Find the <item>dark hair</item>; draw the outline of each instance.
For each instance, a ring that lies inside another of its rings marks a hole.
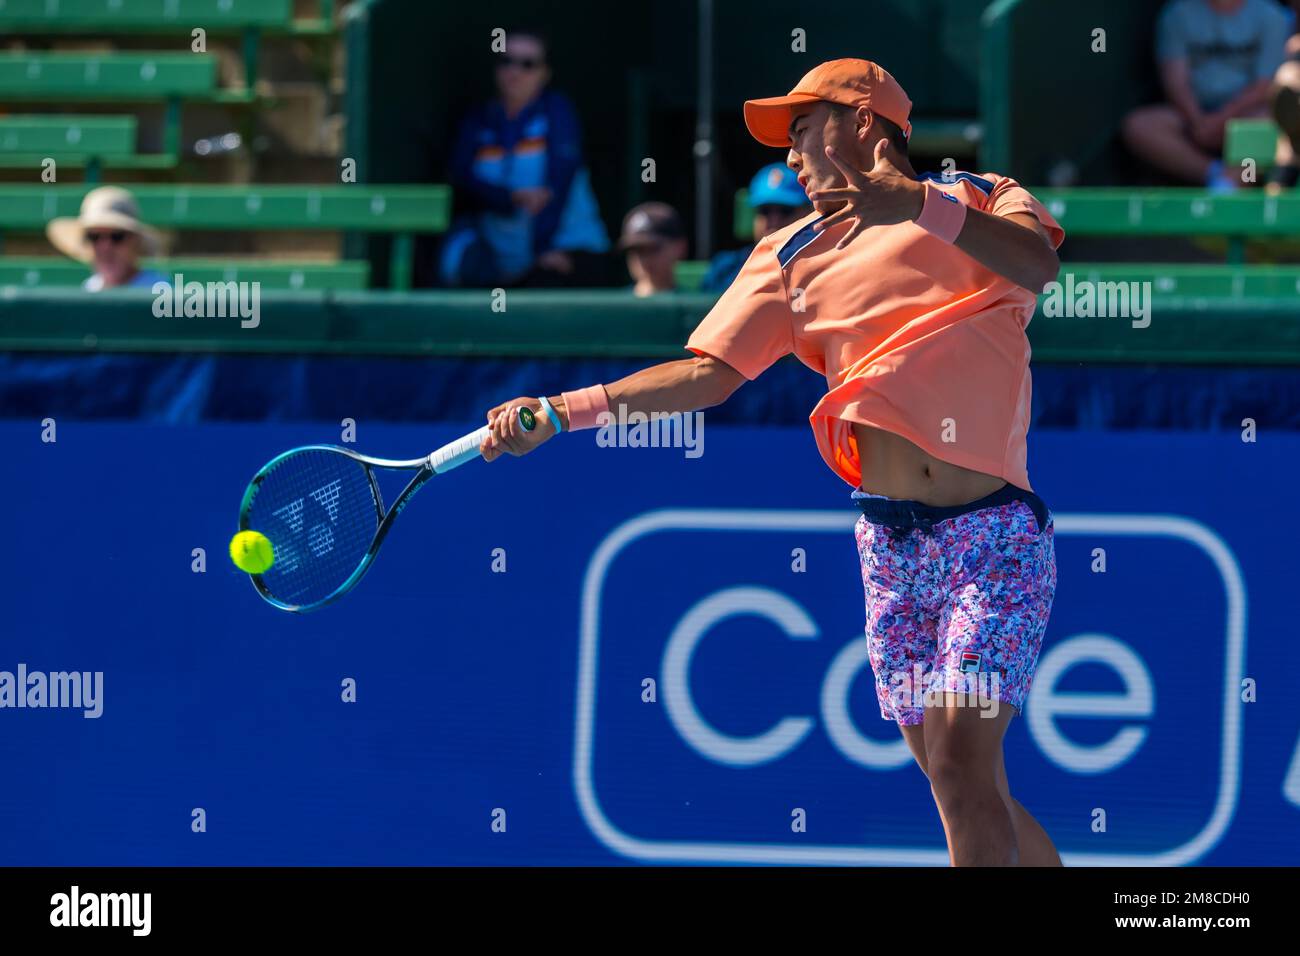
[[[512,36],[528,37],[537,41],[542,47],[544,59],[549,59],[550,49],[550,39],[546,32],[534,24],[518,24],[506,30],[507,43]]]
[[[876,122],[880,123],[885,133],[885,137],[894,148],[903,156],[908,156],[908,140],[899,126],[879,113],[873,110],[872,114]],[[842,117],[847,113],[856,113],[856,108],[850,106],[832,102],[827,102],[831,112],[838,117]]]

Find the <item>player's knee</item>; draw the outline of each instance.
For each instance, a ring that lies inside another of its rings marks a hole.
[[[1295,91],[1300,90],[1300,62],[1294,61],[1289,61],[1282,64],[1275,73],[1273,90],[1275,94],[1281,90]]]
[[[984,760],[964,749],[941,744],[926,753],[927,775],[936,797],[946,803],[956,799],[979,794],[984,789],[996,789],[996,778],[992,768]]]

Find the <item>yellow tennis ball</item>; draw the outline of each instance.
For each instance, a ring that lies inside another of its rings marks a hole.
[[[246,530],[237,533],[230,542],[230,555],[233,562],[240,570],[250,574],[260,574],[270,569],[275,559],[274,550],[269,539],[259,531]]]

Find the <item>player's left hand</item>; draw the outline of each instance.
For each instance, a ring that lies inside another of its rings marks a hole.
[[[833,147],[826,146],[826,154],[845,178],[847,186],[816,190],[808,194],[810,201],[842,201],[845,205],[814,225],[814,231],[820,231],[842,221],[853,219],[853,226],[835,247],[840,250],[868,228],[877,225],[889,225],[916,219],[920,215],[925,199],[925,186],[899,170],[887,156],[888,141],[883,139],[876,144],[873,169],[864,173],[847,164]]]

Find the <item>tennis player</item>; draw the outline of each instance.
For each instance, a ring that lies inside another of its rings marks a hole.
[[[850,494],[862,512],[855,529],[865,589],[867,642],[882,717],[896,722],[932,787],[953,865],[1061,865],[1046,832],[1009,792],[1003,756],[1003,735],[1030,690],[1056,583],[1052,514],[1030,486],[1025,455],[1031,388],[1026,329],[1039,291],[1057,276],[1063,231],[1040,202],[1011,178],[989,173],[916,174],[907,157],[911,102],[893,76],[872,62],[843,58],[814,67],[787,96],[745,102],[745,122],[756,140],[788,150],[787,161],[814,204],[814,213],[760,240],[740,272],[685,344],[695,357],[656,365],[620,380],[550,397],[513,399],[487,412],[493,430],[482,448],[485,459],[527,453],[559,432],[595,427],[609,410],[673,413],[715,406],[789,352],[826,378],[829,390],[809,415],[818,447],[828,466],[856,490]],[[523,403],[537,411],[538,426],[528,434],[506,410]]]

